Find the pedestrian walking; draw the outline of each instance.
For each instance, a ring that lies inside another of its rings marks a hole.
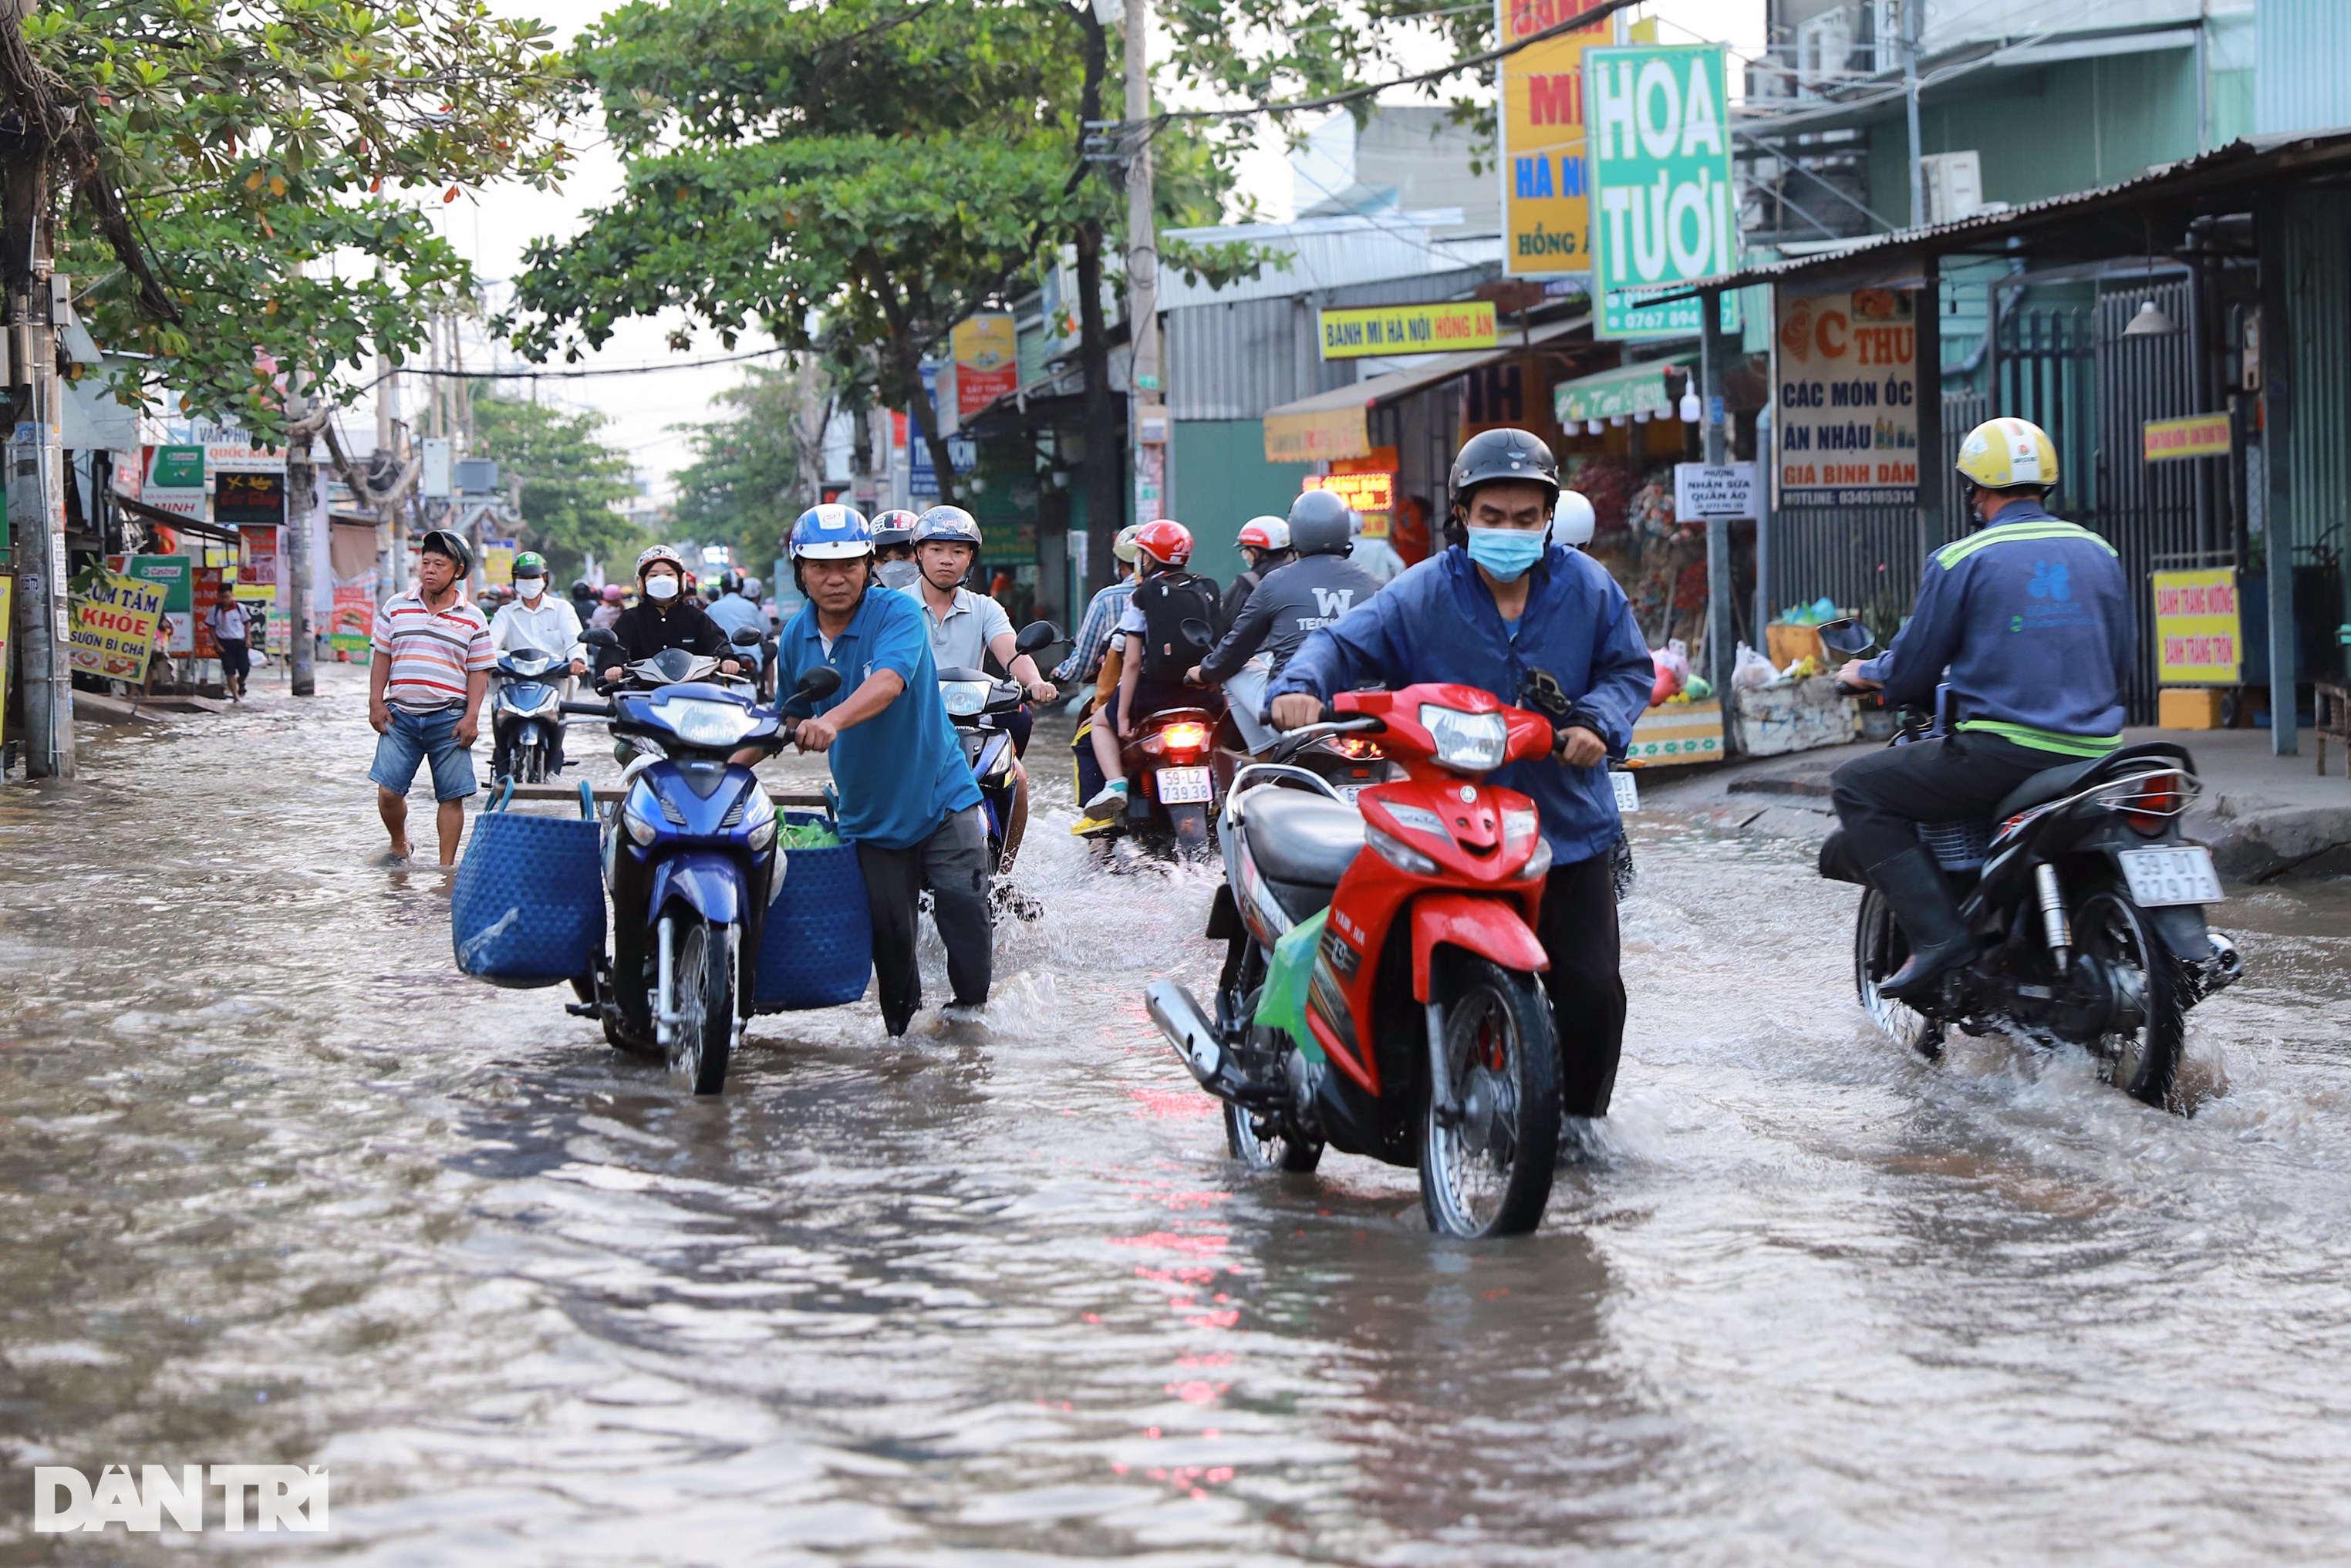
[[[232,700],[242,700],[250,673],[250,646],[251,618],[241,603],[232,598],[216,602],[207,615],[207,624],[218,648],[225,688]]]
[[[430,762],[437,807],[436,821],[440,864],[454,864],[464,823],[463,800],[477,790],[471,752],[494,659],[486,622],[478,608],[464,600],[461,586],[471,562],[465,542],[448,530],[434,529],[421,542],[415,588],[388,599],[376,614],[371,641],[370,722],[380,737],[371,777],[378,787],[380,814],[391,838],[391,857],[396,862],[410,858],[406,797],[420,765]]]

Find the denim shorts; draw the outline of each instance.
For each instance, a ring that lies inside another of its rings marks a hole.
[[[477,786],[470,748],[456,742],[454,732],[463,709],[454,706],[426,714],[413,714],[395,707],[390,708],[391,728],[380,737],[370,778],[381,787],[405,798],[420,765],[429,758],[436,800],[460,800],[476,793]]]

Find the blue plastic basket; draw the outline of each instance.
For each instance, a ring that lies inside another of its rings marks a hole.
[[[525,989],[590,976],[605,936],[605,899],[601,871],[601,831],[588,787],[583,784],[581,820],[520,815],[506,810],[510,784],[476,820],[452,891],[452,934],[456,961],[462,972],[500,986]]]
[[[754,982],[753,1013],[762,1014],[835,1007],[856,1001],[864,995],[872,974],[872,928],[868,896],[853,843],[824,848],[788,850],[784,883],[767,913]],[[790,822],[826,821],[826,817],[805,813],[786,813]]]

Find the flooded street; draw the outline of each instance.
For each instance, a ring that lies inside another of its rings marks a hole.
[[[2351,898],[2339,883],[2252,892],[2215,918],[2241,935],[2248,978],[2193,1016],[2184,1120],[2098,1086],[2085,1059],[1965,1040],[1930,1067],[1881,1041],[1851,1000],[1851,889],[1813,877],[1810,847],[1640,823],[1640,884],[1625,911],[1632,1021],[1614,1113],[1531,1239],[1467,1248],[1426,1234],[1412,1174],[1334,1155],[1316,1178],[1242,1179],[1213,1109],[1144,1017],[1146,979],[1213,983],[1207,875],[1102,877],[1069,836],[1069,780],[1051,753],[1026,879],[1049,913],[1000,934],[990,1019],[885,1042],[874,1005],[758,1019],[722,1099],[701,1102],[561,1010],[568,990],[498,991],[456,974],[442,873],[379,869],[361,674],[322,668],[319,700],[297,707],[266,671],[248,710],[97,738],[78,782],[0,791],[0,1563],[135,1563],[265,1546],[273,1560],[455,1564],[1201,1563],[2342,1563],[2351,1532]],[[32,1465],[325,1464],[334,1478],[329,1535],[34,1535]]]

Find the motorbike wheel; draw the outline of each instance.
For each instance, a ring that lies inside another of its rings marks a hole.
[[[1455,951],[1443,971],[1441,1040],[1449,1096],[1458,1110],[1447,1124],[1432,1084],[1420,1162],[1423,1205],[1433,1230],[1469,1239],[1527,1232],[1537,1228],[1548,1200],[1556,1163],[1562,1113],[1560,1062],[1548,1003],[1537,978]]]
[[[1223,1107],[1229,1153],[1252,1173],[1278,1171],[1301,1174],[1315,1171],[1323,1152],[1323,1144],[1295,1137],[1279,1124],[1240,1106],[1227,1102]]]
[[[530,783],[543,782],[545,779],[544,754],[542,747],[536,741],[518,747],[512,766],[513,776],[518,782]]]
[[[1880,1030],[1893,1041],[1931,1061],[1942,1055],[1941,1027],[1900,1000],[1886,997],[1878,988],[1879,982],[1896,972],[1909,956],[1907,940],[1884,897],[1874,888],[1865,889],[1856,914],[1853,967],[1858,1001]]]
[[[691,1081],[696,1095],[717,1094],[724,1089],[732,1040],[734,997],[732,954],[723,928],[699,920],[691,920],[680,938],[673,974],[680,1016],[673,1033],[669,1060],[672,1069]]]
[[[2171,1105],[2184,1039],[2188,997],[2180,969],[2152,933],[2144,915],[2123,889],[2109,885],[2090,894],[2073,915],[2078,961],[2102,964],[2116,993],[2114,1027],[2087,1046],[2097,1061],[2102,1079],[2144,1103],[2158,1106]]]

